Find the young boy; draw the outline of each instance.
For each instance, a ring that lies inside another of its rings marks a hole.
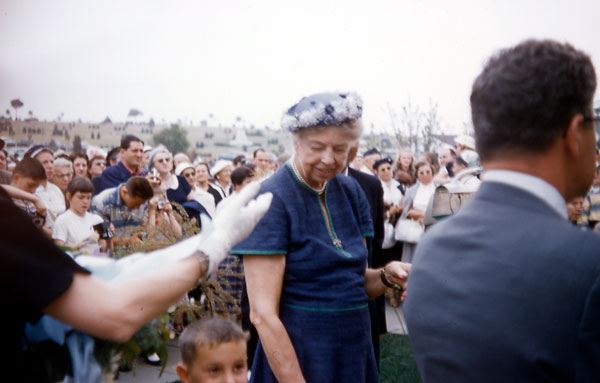
[[[45,170],[40,162],[31,158],[25,157],[16,166],[13,173],[11,181],[11,186],[29,194],[33,197],[37,188],[46,178]],[[13,198],[13,202],[27,214],[33,221],[37,227],[41,229],[49,235],[51,232],[51,223],[45,221],[45,216],[38,213],[35,205],[32,201],[18,198]]]
[[[74,250],[79,250],[83,249],[85,254],[93,255],[97,255],[101,252],[106,252],[108,244],[104,241],[100,241],[100,249],[98,245],[99,236],[93,227],[98,224],[103,223],[103,219],[98,215],[88,212],[91,202],[93,190],[92,182],[87,178],[81,177],[77,177],[69,182],[66,191],[66,196],[70,204],[69,210],[62,214],[57,218],[53,228],[52,238],[57,245],[65,245]]]
[[[233,382],[238,383],[247,382],[247,362],[246,343],[248,335],[236,324],[228,320],[216,317],[199,320],[188,326],[181,335],[179,342],[182,358],[182,362],[178,363],[176,371],[182,383],[218,383]]]

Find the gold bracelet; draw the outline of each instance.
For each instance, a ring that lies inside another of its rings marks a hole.
[[[385,270],[385,267],[381,269],[380,273],[380,277],[382,282],[386,287],[393,288],[395,285],[388,280]]]

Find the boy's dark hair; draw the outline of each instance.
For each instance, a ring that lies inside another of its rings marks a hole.
[[[120,148],[126,150],[130,147],[131,142],[141,142],[143,146],[145,144],[144,143],[141,139],[136,136],[128,134],[122,136],[121,141]]]
[[[13,179],[15,174],[18,174],[23,177],[28,177],[33,179],[37,181],[43,181],[47,179],[46,174],[44,168],[40,162],[30,157],[24,157],[16,166],[13,171]]]
[[[246,342],[248,338],[248,333],[244,332],[239,325],[229,320],[215,317],[201,319],[190,324],[180,336],[179,343],[183,363],[190,367],[194,362],[198,347],[213,347],[220,344],[235,341],[241,341]]]
[[[91,181],[86,177],[74,177],[69,183],[67,187],[66,193],[69,193],[73,197],[76,192],[85,193],[93,193],[93,185]]]
[[[150,183],[146,178],[138,176],[130,177],[125,186],[128,192],[129,196],[134,197],[138,197],[146,201],[152,198],[154,194],[153,189]]]
[[[488,61],[484,69],[474,82],[470,98],[477,150],[483,162],[499,155],[511,155],[517,153],[542,153],[548,149],[557,138],[564,134],[567,125],[576,113],[580,113],[589,118],[592,112],[592,102],[596,85],[596,79],[594,67],[589,56],[570,45],[548,40],[528,40],[514,47],[502,50]]]
[[[254,171],[245,165],[243,165],[233,170],[231,174],[231,181],[234,186],[237,186],[242,184],[246,179],[254,176]]]

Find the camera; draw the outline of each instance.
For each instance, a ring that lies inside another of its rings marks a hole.
[[[164,207],[167,202],[163,200],[159,200],[158,203],[157,209],[159,210],[163,210]]]
[[[101,240],[102,239],[110,239],[113,237],[113,233],[110,229],[110,223],[106,222],[102,222],[93,226],[93,228],[99,235]]]

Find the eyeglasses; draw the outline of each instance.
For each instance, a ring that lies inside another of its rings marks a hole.
[[[186,178],[195,176],[196,174],[193,170],[192,172],[184,173],[183,176],[186,177]]]
[[[169,158],[164,158],[160,159],[157,159],[157,162],[160,163],[170,163],[171,161],[171,159]]]

